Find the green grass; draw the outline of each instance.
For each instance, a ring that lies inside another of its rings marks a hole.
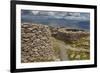
[[[53,48],[55,51],[55,53],[56,57],[60,59],[60,49],[59,44],[61,43],[65,45],[69,45],[73,47],[74,48],[87,49],[89,50],[90,48],[90,42],[89,37],[84,37],[80,39],[79,39],[76,41],[66,41],[66,44],[65,41],[59,40],[53,37],[51,37],[53,46]],[[88,52],[80,51],[76,51],[68,49],[66,49],[66,55],[68,55],[69,60],[89,60],[90,58],[90,53]]]
[[[67,43],[68,44],[72,46],[73,47],[78,48],[89,49],[90,47],[90,41],[88,37],[84,37],[75,41],[69,41],[71,42],[66,41]]]
[[[90,59],[90,53],[84,52],[80,52],[68,50],[67,53],[70,60],[86,60]]]

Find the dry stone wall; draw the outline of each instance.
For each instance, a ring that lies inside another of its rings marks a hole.
[[[21,27],[21,61],[22,63],[35,62],[39,62],[44,61],[42,62],[47,61],[54,61],[55,60],[54,57],[55,56],[54,52],[50,38],[51,37],[51,33],[48,27],[49,26],[38,24],[22,24]]]
[[[71,31],[67,31],[66,28],[52,28],[54,27],[50,28],[52,33],[52,36],[61,40],[68,41],[75,41],[83,37],[89,36],[90,35],[89,32],[82,31],[80,30],[81,31],[76,31],[75,29],[75,31],[72,29],[69,30]]]

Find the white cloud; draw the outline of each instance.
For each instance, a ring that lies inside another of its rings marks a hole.
[[[80,16],[80,13],[75,13],[77,12],[73,13],[75,12],[67,12],[68,17],[69,16],[73,16],[78,17]]]
[[[32,11],[33,14],[36,15],[40,12],[38,11]]]
[[[30,12],[34,15],[39,15],[37,16],[41,15],[46,16],[49,18],[56,18],[61,19],[61,18],[75,20],[89,20],[90,18],[90,17],[89,13],[84,13],[80,12],[82,13],[76,12],[61,12],[47,11],[28,11]]]
[[[54,16],[55,14],[55,12],[48,12],[48,15]]]
[[[65,19],[76,20],[85,21],[90,19],[84,16],[74,17],[76,16],[66,16]]]

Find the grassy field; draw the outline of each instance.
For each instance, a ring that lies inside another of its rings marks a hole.
[[[86,60],[90,59],[90,54],[89,49],[90,51],[90,46],[89,35],[88,37],[84,37],[79,39],[76,41],[65,41],[67,42],[60,40],[59,40],[53,37],[52,38],[53,49],[55,50],[55,55],[56,53],[57,58],[61,60],[61,55],[60,57],[61,53],[61,49],[65,49],[62,51],[67,53],[64,55],[68,55],[66,57],[67,59],[65,60]]]

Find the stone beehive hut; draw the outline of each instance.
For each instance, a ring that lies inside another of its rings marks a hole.
[[[21,61],[22,63],[35,62],[39,62],[44,61],[42,62],[47,61],[54,61],[54,52],[51,41],[50,39],[51,35],[49,28],[45,25],[33,24],[22,24],[21,27]]]

